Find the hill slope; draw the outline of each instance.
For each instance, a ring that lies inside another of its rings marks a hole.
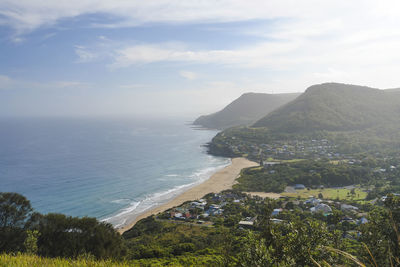
[[[400,92],[395,90],[389,91],[360,86],[335,83],[326,83],[309,87],[306,92],[290,103],[283,106],[269,114],[255,123],[253,127],[265,127],[274,132],[294,133],[311,132],[320,130],[333,131],[350,131],[381,127],[387,128],[400,125]]]
[[[301,94],[297,93],[281,94],[248,93],[244,94],[220,111],[209,115],[205,115],[200,117],[193,122],[194,125],[198,125],[209,128],[220,129],[224,129],[235,126],[244,125],[249,125],[266,115],[277,108],[291,101]]]

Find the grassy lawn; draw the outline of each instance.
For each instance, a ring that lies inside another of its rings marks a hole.
[[[319,193],[321,193],[322,194],[324,199],[328,199],[337,200],[335,199],[343,200],[347,200],[364,201],[368,193],[364,192],[363,192],[361,188],[356,188],[355,190],[355,194],[353,195],[350,194],[351,190],[349,189],[324,188],[326,189],[314,189],[306,190],[308,189],[300,190],[296,190],[296,193],[281,193],[281,195],[291,197],[299,197],[303,199],[309,198],[311,196],[318,197]]]
[[[266,160],[264,161],[269,162],[276,162],[289,163],[293,163],[302,161],[305,159],[298,159],[282,160],[276,159],[269,157],[271,158],[269,158]]]

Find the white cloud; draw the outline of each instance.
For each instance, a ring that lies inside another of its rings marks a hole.
[[[273,62],[272,57],[285,53],[289,53],[299,45],[295,42],[267,42],[234,50],[196,50],[186,49],[180,46],[176,47],[166,44],[161,44],[135,45],[120,49],[115,52],[115,57],[111,67],[118,68],[128,67],[132,65],[148,64],[158,62],[182,62],[206,64],[211,63],[226,65],[238,65],[250,67],[258,67]]]
[[[198,75],[196,73],[189,71],[185,71],[183,70],[179,72],[179,75],[185,78],[186,79],[190,80],[194,80],[198,78]]]
[[[394,0],[385,0],[381,1],[371,0],[356,0],[352,1],[338,0],[302,0],[301,2],[293,0],[254,0],[250,1],[236,0],[205,0],[201,1],[193,0],[164,0],[150,1],[134,0],[124,1],[102,0],[64,0],[52,1],[30,0],[2,0],[0,4],[0,14],[7,19],[0,21],[0,23],[10,26],[20,32],[25,32],[33,30],[39,27],[53,24],[63,19],[86,14],[110,14],[119,19],[119,21],[107,26],[117,27],[122,26],[131,26],[154,22],[168,23],[209,22],[224,22],[281,18],[292,18],[311,19],[323,21],[328,17],[350,16],[355,19],[359,18],[359,14],[364,14],[372,20],[392,18],[397,18],[400,12],[399,7],[399,2]]]
[[[99,41],[106,45],[94,47],[78,46],[74,49],[81,62],[89,62],[100,59],[112,58],[111,68],[115,69],[137,65],[161,62],[182,62],[188,64],[208,64],[244,68],[264,68],[264,70],[308,72],[309,77],[315,73],[329,73],[330,69],[340,70],[348,76],[353,77],[362,75],[374,85],[392,86],[397,79],[396,67],[400,58],[398,51],[400,43],[400,2],[393,0],[356,0],[352,1],[342,0],[304,0],[300,2],[296,0],[256,0],[252,1],[234,0],[201,0],[164,0],[152,1],[132,0],[126,1],[96,0],[66,0],[52,1],[30,0],[1,0],[0,5],[0,25],[8,25],[16,30],[16,34],[13,38],[17,41],[21,40],[21,34],[56,23],[62,19],[88,14],[106,14],[113,18],[113,25],[102,25],[109,27],[118,27],[135,26],[147,23],[200,23],[241,21],[274,19],[273,22],[235,30],[240,34],[248,34],[255,35],[264,39],[252,45],[217,50],[196,48],[179,44],[152,44],[116,45],[103,36],[99,36]],[[378,81],[384,77],[385,81]]]

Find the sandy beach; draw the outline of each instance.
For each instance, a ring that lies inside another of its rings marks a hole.
[[[230,189],[243,168],[258,166],[258,163],[253,162],[248,160],[244,158],[232,158],[232,164],[226,167],[212,175],[209,179],[202,183],[198,185],[193,187],[179,195],[172,200],[164,204],[144,212],[137,217],[136,217],[134,221],[127,225],[116,230],[121,234],[126,231],[133,227],[136,222],[153,214],[157,214],[173,207],[178,206],[186,201],[200,199],[205,195],[212,192],[216,193],[226,189]]]

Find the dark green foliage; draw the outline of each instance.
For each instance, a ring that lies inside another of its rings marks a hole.
[[[128,239],[137,237],[146,234],[156,233],[161,231],[163,227],[161,222],[155,220],[154,216],[150,216],[148,217],[143,219],[136,223],[134,227],[123,233],[123,238]]]
[[[25,197],[19,194],[15,193],[0,193],[0,227],[4,228],[5,227],[24,227],[25,223],[29,216],[32,210],[30,203]]]
[[[400,119],[397,115],[400,110],[400,94],[396,92],[386,92],[382,90],[374,89],[366,87],[333,83],[310,86],[303,94],[294,101],[282,107],[255,123],[255,127],[266,127],[275,132],[308,132],[321,130],[336,131],[343,131],[362,130],[367,128],[371,128],[389,126],[393,124],[398,124]]]
[[[124,252],[124,250],[121,236],[116,232],[110,224],[99,222],[94,218],[86,218],[68,217],[62,214],[55,214],[51,213],[43,216],[40,220],[38,227],[40,234],[38,240],[39,254],[48,257],[70,257],[75,258],[81,254],[88,253],[98,258],[119,258]]]
[[[202,116],[195,120],[193,124],[209,128],[220,129],[224,129],[235,126],[244,125],[250,125],[270,112],[294,99],[299,95],[298,93],[286,94],[275,94],[253,93],[246,93],[231,103],[222,110],[213,114]]]
[[[276,224],[270,222],[270,214],[276,203],[272,201],[266,203],[258,228],[258,232],[249,232],[247,236],[242,240],[243,244],[240,251],[238,265],[241,266],[314,266],[311,257],[318,260],[334,261],[329,253],[318,250],[322,246],[338,246],[340,237],[336,232],[329,231],[325,223],[315,219],[309,218],[301,219],[293,215],[289,215],[288,220],[282,223]]]
[[[28,200],[23,196],[16,193],[0,193],[0,251],[13,252],[24,251],[50,257],[70,257],[75,258],[82,254],[90,254],[97,258],[118,258],[125,253],[123,241],[121,237],[110,224],[99,222],[94,218],[86,218],[68,217],[62,214],[54,214],[42,215],[38,213],[34,213]]]
[[[32,209],[29,201],[23,196],[19,194],[15,193],[0,193],[0,251],[10,252],[15,251],[20,251],[24,250],[23,243],[26,237],[25,230],[25,223],[29,220],[32,213]]]
[[[189,254],[195,252],[195,254],[214,254],[216,250],[220,249],[220,241],[223,235],[218,229],[180,224],[173,224],[155,220],[154,217],[149,217],[138,222],[130,231],[122,236],[126,238],[129,249],[128,259],[152,258],[171,257]]]
[[[378,262],[379,266],[390,266],[392,262],[393,266],[400,266],[400,198],[393,197],[393,195],[389,195],[385,202],[386,209],[377,208],[370,213],[369,219],[369,223],[364,225],[360,229],[362,234],[360,240],[360,241],[364,242],[371,252],[376,262]],[[371,261],[368,251],[365,248],[359,251],[365,261]]]
[[[309,186],[317,185],[336,186],[341,186],[364,183],[378,178],[379,174],[371,172],[371,169],[360,165],[338,164],[332,164],[328,161],[319,160],[321,161],[304,160],[297,162],[276,165],[268,168],[249,168],[242,171],[241,175],[238,179],[239,183],[234,186],[234,188],[245,191],[282,192],[287,185],[302,184]],[[274,172],[270,173],[272,169]]]

